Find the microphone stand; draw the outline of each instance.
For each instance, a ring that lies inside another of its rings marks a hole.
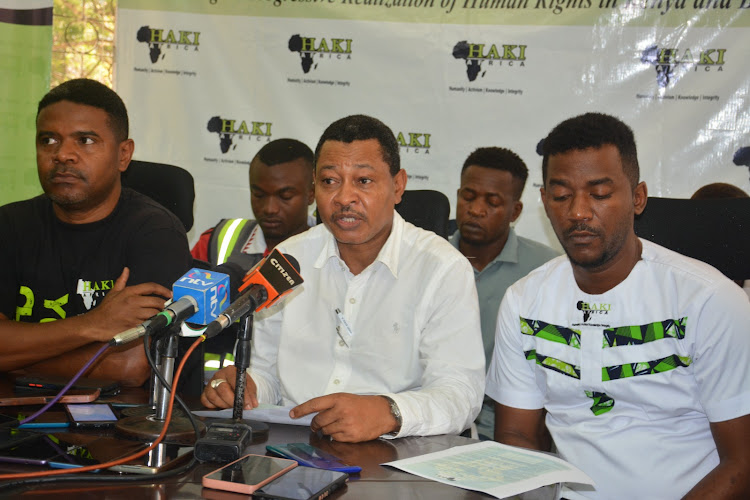
[[[138,438],[155,439],[162,431],[166,418],[170,396],[170,391],[153,372],[150,406],[133,408],[133,412],[122,412],[131,415],[117,421],[116,429],[125,434]],[[167,383],[172,385],[174,373],[175,361],[178,355],[178,345],[180,326],[176,324],[170,328],[164,336],[154,340],[156,348],[156,362],[158,370]],[[177,441],[192,441],[195,435],[195,431],[191,422],[178,408],[174,407],[167,434],[166,439]],[[204,425],[199,422],[199,426],[205,429]]]
[[[250,364],[250,360],[251,342],[253,326],[253,314],[247,313],[241,317],[237,338],[235,353],[235,364],[236,370],[235,393],[233,409],[233,419],[236,423],[243,419],[244,395],[246,384],[246,371]]]
[[[263,422],[252,420],[243,419],[244,403],[244,395],[246,388],[246,370],[250,365],[251,343],[253,328],[253,313],[249,312],[241,316],[239,320],[239,326],[235,351],[235,363],[236,371],[235,390],[232,420],[224,422],[235,424],[240,424],[244,426],[249,426],[254,436],[255,435],[268,432],[269,428],[267,424]]]

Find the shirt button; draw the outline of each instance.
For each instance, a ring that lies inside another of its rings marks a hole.
[[[355,304],[356,303],[356,299],[354,298],[350,298],[349,301],[351,304]]]
[[[339,385],[340,384],[340,380],[338,379],[336,379],[333,381],[335,385]]]
[[[339,346],[343,347],[345,346],[345,342],[343,340],[339,340]]]

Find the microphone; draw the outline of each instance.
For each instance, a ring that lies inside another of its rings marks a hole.
[[[222,312],[215,320],[208,324],[204,334],[207,339],[212,338],[245,314],[266,308],[276,303],[294,288],[304,281],[299,274],[299,264],[294,257],[283,254],[274,248],[271,254],[250,271],[239,288],[240,296]]]
[[[174,323],[187,321],[204,325],[216,319],[229,302],[229,276],[219,272],[202,270],[194,267],[186,273],[173,284],[173,301],[164,310],[138,326],[117,334],[109,343],[113,346],[124,344],[160,330]]]
[[[197,302],[197,311],[186,319],[185,322],[206,325],[215,320],[218,316],[229,304],[230,280],[228,275],[217,271],[193,268],[174,283],[173,288],[173,299],[177,300],[185,296],[192,296]]]
[[[147,333],[158,331],[175,322],[180,322],[193,315],[198,309],[198,303],[193,296],[185,296],[171,303],[161,312],[136,327],[132,328],[114,336],[108,343],[112,346],[116,346],[125,344],[142,337]]]
[[[228,275],[229,279],[229,294],[230,302],[233,302],[239,295],[238,289],[242,284],[247,274],[256,270],[258,264],[249,270],[245,270],[242,266],[232,262],[226,262],[218,266],[212,267],[212,270],[218,272]]]

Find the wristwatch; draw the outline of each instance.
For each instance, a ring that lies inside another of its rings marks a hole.
[[[388,402],[390,406],[390,410],[391,414],[397,422],[397,428],[393,431],[386,434],[392,436],[397,436],[401,429],[403,420],[402,415],[398,406],[394,400],[388,396],[383,396]]]

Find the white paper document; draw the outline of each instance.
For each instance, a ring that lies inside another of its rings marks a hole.
[[[270,423],[276,423],[296,425],[309,426],[313,418],[317,413],[312,414],[296,419],[289,418],[289,411],[295,406],[280,406],[268,404],[260,404],[256,409],[243,411],[243,418],[246,419]],[[210,410],[192,411],[195,415],[214,418],[232,418],[233,412],[231,408],[220,410]]]
[[[509,446],[492,441],[454,447],[447,450],[383,464],[432,480],[466,489],[480,491],[500,498],[504,498],[535,489],[547,485],[562,482],[570,482],[594,485],[593,481],[583,472],[559,458],[546,454]]]

